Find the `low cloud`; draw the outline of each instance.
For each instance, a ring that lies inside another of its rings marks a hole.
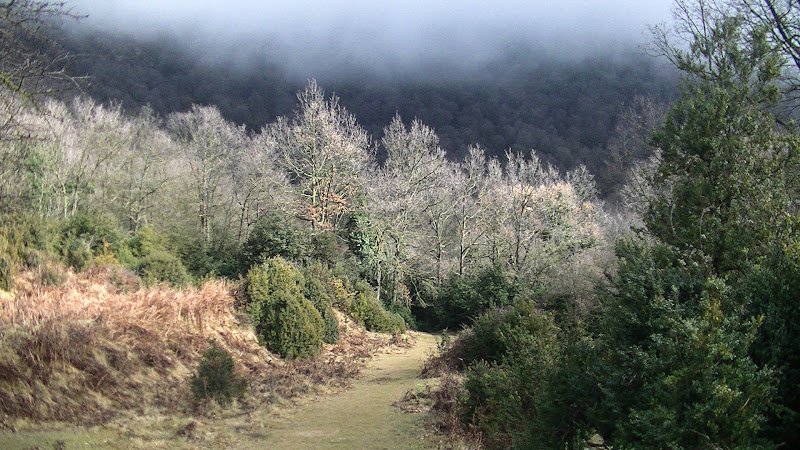
[[[277,63],[292,74],[303,77],[364,70],[377,74],[394,75],[412,71],[433,69],[463,72],[487,63],[509,48],[525,47],[552,57],[581,57],[611,48],[630,47],[645,42],[647,25],[665,21],[669,18],[670,1],[614,0],[610,1],[570,0],[560,2],[509,0],[492,1],[370,0],[313,1],[307,0],[258,2],[239,0],[217,1],[195,0],[72,0],[74,10],[90,16],[78,25],[83,29],[110,31],[134,36],[140,39],[163,37],[179,40],[189,51],[206,60],[241,65],[256,62]]]

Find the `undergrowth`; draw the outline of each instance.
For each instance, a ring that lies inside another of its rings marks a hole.
[[[341,339],[337,345],[325,345],[321,354],[313,360],[285,362],[261,346],[251,326],[235,308],[230,286],[222,281],[209,281],[199,288],[176,289],[163,285],[143,289],[130,272],[117,267],[92,267],[77,275],[71,271],[63,271],[64,281],[57,286],[43,283],[34,272],[24,272],[14,280],[14,293],[0,292],[0,428],[9,427],[17,419],[93,424],[106,422],[122,411],[143,411],[155,407],[171,412],[196,414],[190,380],[199,366],[210,339],[231,356],[235,370],[247,382],[248,388],[237,405],[245,410],[262,407],[281,398],[288,398],[322,389],[342,387],[359,372],[365,358],[391,345],[391,336],[367,332],[336,311]]]

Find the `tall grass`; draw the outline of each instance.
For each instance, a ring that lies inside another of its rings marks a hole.
[[[189,381],[211,341],[231,354],[238,373],[247,379],[249,390],[239,406],[254,409],[278,398],[289,398],[322,389],[342,387],[358,374],[366,358],[392,347],[392,336],[367,331],[336,311],[342,338],[337,345],[325,345],[321,356],[311,360],[285,362],[261,346],[252,328],[237,310],[231,287],[223,281],[209,281],[200,288],[177,289],[165,286],[140,289],[130,273],[115,267],[95,267],[78,274],[66,270],[63,283],[56,286],[42,282],[36,273],[27,272],[16,278],[14,294],[0,292],[0,427],[16,418],[102,424],[123,410],[143,411],[155,407],[174,412],[190,411],[195,407]]]
[[[190,395],[186,381],[212,339],[233,355],[239,370],[254,383],[279,362],[260,345],[252,331],[237,320],[228,286],[222,281],[210,281],[201,288],[178,290],[162,286],[125,294],[112,284],[114,268],[99,268],[76,275],[68,272],[66,281],[59,287],[46,286],[33,280],[32,276],[23,274],[17,281],[15,294],[0,296],[0,417],[20,416],[44,420],[94,421],[113,414],[116,410],[158,405],[171,409],[184,407]]]

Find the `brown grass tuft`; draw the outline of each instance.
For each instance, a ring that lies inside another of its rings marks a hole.
[[[125,293],[133,282],[118,276],[118,269],[95,268],[79,275],[69,272],[63,284],[57,287],[39,284],[33,274],[22,274],[13,295],[0,297],[0,415],[7,417],[26,417],[38,420],[56,420],[86,422],[102,421],[119,410],[156,406],[172,409],[185,407],[189,396],[187,380],[211,339],[233,355],[243,373],[251,383],[261,381],[263,374],[278,364],[275,357],[260,346],[252,331],[240,325],[231,308],[232,300],[225,282],[211,281],[199,289],[174,290],[165,286]]]
[[[211,341],[230,352],[240,373],[247,378],[251,390],[239,404],[244,408],[253,408],[280,397],[289,398],[325,387],[341,387],[358,374],[366,358],[392,347],[390,336],[367,332],[337,312],[342,339],[336,346],[326,345],[323,354],[314,360],[285,362],[261,347],[246,317],[236,313],[230,285],[222,281],[208,281],[201,288],[175,289],[164,286],[142,289],[134,276],[117,267],[94,267],[80,274],[64,272],[64,281],[57,286],[43,283],[35,273],[24,273],[16,281],[14,293],[0,295],[0,427],[15,418],[101,424],[123,410],[141,411],[154,407],[174,412],[199,412],[192,401],[188,380]]]

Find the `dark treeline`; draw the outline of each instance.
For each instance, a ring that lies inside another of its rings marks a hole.
[[[618,181],[607,166],[609,144],[612,140],[622,112],[631,106],[637,97],[650,97],[657,103],[667,103],[676,96],[676,77],[655,59],[644,55],[637,48],[629,55],[607,55],[571,61],[536,56],[534,49],[509,51],[487,66],[468,75],[443,73],[411,76],[393,80],[365,74],[356,79],[335,75],[316,76],[329,92],[333,92],[376,142],[380,142],[384,128],[396,113],[407,119],[417,118],[435,130],[443,149],[454,159],[464,158],[470,145],[479,144],[492,156],[502,157],[506,150],[525,152],[534,149],[543,161],[566,170],[584,164],[597,175],[600,192],[606,195]],[[296,101],[296,93],[307,81],[290,79],[280,67],[263,61],[236,68],[221,62],[204,62],[171,40],[136,41],[111,35],[74,33],[66,41],[65,48],[75,56],[71,69],[73,75],[89,75],[87,93],[100,102],[119,102],[131,112],[146,104],[160,115],[189,109],[193,103],[216,106],[226,119],[255,131],[274,119],[291,113]],[[379,148],[378,159],[383,161],[386,151]]]

